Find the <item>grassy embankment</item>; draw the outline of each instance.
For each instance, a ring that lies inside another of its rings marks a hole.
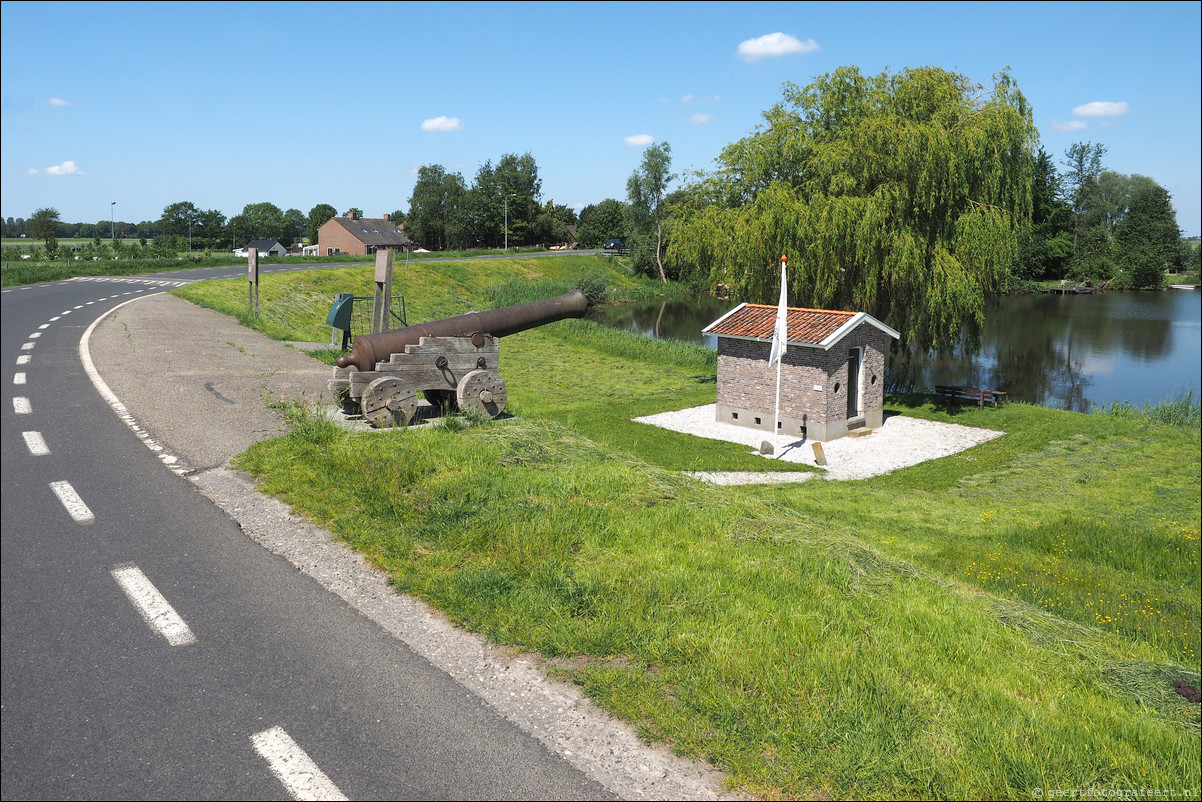
[[[3,239],[5,254],[0,266],[0,288],[92,276],[127,276],[174,270],[240,265],[245,267],[247,259],[222,250],[182,252],[171,258],[145,256],[137,241],[122,241],[125,249],[137,249],[139,255],[131,256],[127,250],[120,258],[113,258],[105,243],[106,255],[96,260],[78,254],[70,248],[90,248],[93,240],[59,240],[60,254],[56,260],[45,260],[41,241],[25,239]],[[337,256],[293,256],[260,258],[260,269],[267,270],[276,265],[363,262],[373,262],[375,257],[341,254]],[[452,251],[411,255],[412,263],[425,259],[456,258],[474,258],[505,253],[499,249],[492,251]],[[41,259],[8,258],[15,252],[41,254]],[[520,250],[545,252],[545,249],[516,249],[509,249],[511,254]],[[399,264],[405,263],[403,255]]]
[[[705,758],[729,772],[732,783],[766,796],[1025,798],[1059,789],[1155,789],[1198,798],[1200,709],[1173,691],[1174,681],[1199,686],[1199,433],[1196,426],[1167,426],[1123,415],[1079,415],[1017,404],[950,415],[919,398],[891,398],[890,411],[1005,430],[1005,436],[955,456],[860,482],[719,488],[688,479],[679,470],[772,467],[738,447],[630,424],[631,416],[713,402],[713,356],[702,349],[663,346],[577,322],[562,322],[503,340],[501,365],[516,417],[477,426],[424,428],[385,437],[348,435],[294,407],[293,434],[252,448],[239,461],[262,485],[341,537],[390,574],[396,587],[430,601],[459,623],[500,642],[543,654],[598,703],[684,754]],[[604,270],[607,261],[569,258],[431,265],[399,278],[414,322],[486,307],[489,285],[509,279],[543,280],[542,292],[553,295],[586,269]],[[369,294],[371,275],[361,269],[274,277],[263,287],[261,329],[289,340],[324,340],[324,312],[334,291]],[[245,303],[243,281],[189,286],[179,293],[235,314]],[[636,290],[619,272],[609,281]]]

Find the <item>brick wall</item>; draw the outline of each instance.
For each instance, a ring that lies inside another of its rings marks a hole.
[[[366,255],[366,247],[362,242],[347,231],[345,227],[331,219],[319,228],[318,235],[319,255],[327,255],[330,248],[338,248],[338,253]]]
[[[863,323],[828,351],[798,346],[789,347],[782,360],[780,406],[781,432],[795,435],[804,428],[811,439],[832,439],[846,433],[849,350],[863,347],[863,360],[860,409],[867,426],[874,429],[882,420],[884,372],[889,336],[872,325]],[[717,390],[718,420],[771,431],[776,401],[776,368],[767,366],[771,343],[718,337]]]

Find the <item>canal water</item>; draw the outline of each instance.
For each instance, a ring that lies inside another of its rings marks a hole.
[[[1169,400],[1192,391],[1196,400],[1202,387],[1202,292],[1177,290],[1143,293],[1118,292],[1063,296],[1047,294],[1004,297],[988,313],[978,349],[971,349],[964,337],[951,354],[892,359],[887,380],[889,389],[927,391],[937,384],[958,384],[1006,391],[1011,399],[1064,410],[1083,411],[1121,401],[1137,406]],[[591,311],[589,317],[600,323],[650,337],[680,339],[716,348],[716,339],[702,335],[701,330],[737,304],[706,297],[693,302],[623,304]]]

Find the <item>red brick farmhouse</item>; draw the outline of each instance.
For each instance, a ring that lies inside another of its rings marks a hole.
[[[837,439],[858,428],[876,429],[883,423],[884,370],[890,339],[898,339],[900,334],[866,313],[789,307],[787,317],[787,346],[781,365],[779,433],[821,442]],[[771,431],[775,415],[777,369],[768,365],[777,309],[775,305],[742,304],[702,330],[717,337],[717,421]]]
[[[354,254],[361,255],[371,255],[382,249],[392,249],[403,252],[409,247],[410,241],[404,234],[403,230],[390,220],[390,215],[386,214],[383,218],[361,218],[352,213],[349,217],[333,217],[318,229],[318,254],[323,255]]]

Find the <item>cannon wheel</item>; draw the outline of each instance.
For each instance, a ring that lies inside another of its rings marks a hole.
[[[387,428],[407,425],[416,413],[417,403],[416,393],[409,385],[398,379],[390,377],[381,377],[372,381],[363,392],[361,404],[364,417],[376,428]]]
[[[495,373],[485,370],[477,370],[467,373],[459,382],[455,391],[459,407],[464,413],[473,410],[494,419],[498,417],[504,409],[507,398],[507,393],[504,381]]]

